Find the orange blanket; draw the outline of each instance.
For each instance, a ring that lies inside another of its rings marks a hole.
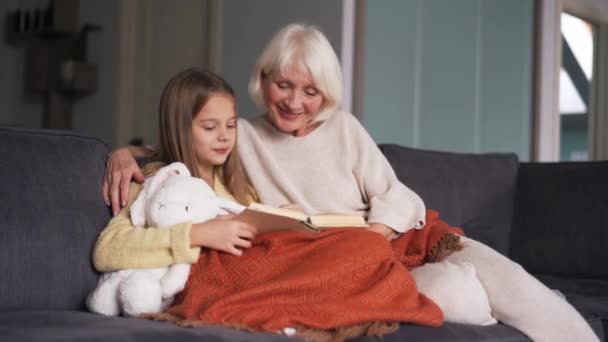
[[[276,331],[288,327],[303,327],[321,330],[326,330],[372,322],[406,322],[437,327],[443,323],[442,313],[436,304],[417,292],[415,283],[407,269],[422,265],[430,251],[447,233],[463,234],[460,229],[449,226],[441,220],[436,212],[427,211],[427,225],[420,231],[411,230],[391,243],[379,234],[358,228],[336,229],[317,234],[286,232],[276,232],[257,236],[241,258],[211,250],[205,250],[192,268],[184,291],[178,295],[168,313],[181,318],[199,320],[207,323],[231,326],[242,326],[261,331]]]

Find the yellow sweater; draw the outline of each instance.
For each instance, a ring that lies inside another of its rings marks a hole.
[[[136,227],[130,222],[129,209],[141,190],[141,184],[131,183],[128,204],[109,222],[107,227],[102,231],[96,243],[93,254],[93,262],[96,269],[102,272],[111,272],[123,269],[134,269],[164,267],[177,263],[195,263],[200,255],[200,247],[190,247],[190,235],[191,223],[178,224],[167,229],[161,229]],[[228,199],[235,200],[217,177],[214,180],[214,190],[220,196]]]

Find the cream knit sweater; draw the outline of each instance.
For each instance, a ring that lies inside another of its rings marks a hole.
[[[371,222],[383,223],[395,230],[402,233],[411,228],[422,228],[425,218],[425,207],[421,198],[398,180],[392,168],[375,143],[356,118],[346,112],[336,112],[312,132],[302,137],[296,137],[280,132],[262,117],[254,118],[249,121],[241,119],[238,128],[239,152],[245,168],[262,203],[277,206],[288,203],[296,203],[308,214],[336,213],[345,214],[362,214]]]

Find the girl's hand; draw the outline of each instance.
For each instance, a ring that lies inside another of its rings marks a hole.
[[[121,148],[114,151],[109,155],[106,167],[106,172],[103,181],[102,192],[105,203],[109,206],[111,205],[113,214],[116,215],[121,208],[127,205],[129,193],[129,185],[132,179],[141,184],[145,179],[137,163],[127,148]]]
[[[392,240],[396,239],[399,235],[399,233],[395,231],[386,225],[379,223],[370,223],[368,230],[373,231],[382,235],[388,239],[389,241]]]
[[[199,246],[211,248],[239,256],[243,253],[242,249],[251,247],[251,241],[254,237],[257,231],[253,225],[243,222],[238,221],[233,219],[234,215],[225,215],[206,222],[192,225],[190,234],[191,246]]]

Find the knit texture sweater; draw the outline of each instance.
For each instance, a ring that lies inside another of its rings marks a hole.
[[[330,213],[365,215],[370,223],[382,223],[401,233],[411,228],[420,228],[424,225],[425,215],[425,206],[420,197],[398,180],[391,166],[372,139],[355,117],[346,112],[336,112],[308,135],[296,137],[279,131],[262,117],[239,121],[238,134],[240,155],[245,169],[257,192],[260,202],[276,206],[288,203],[297,203],[308,215]]]
[[[169,266],[178,263],[195,263],[199,257],[200,247],[190,247],[190,235],[191,223],[187,222],[175,225],[169,228],[155,229],[155,227],[135,227],[130,220],[130,207],[137,197],[142,187],[139,183],[131,183],[130,187],[128,204],[112,219],[101,233],[96,243],[93,254],[93,262],[96,269],[102,272],[111,272],[123,269],[130,269],[153,268]],[[236,201],[216,176],[214,182],[214,190],[219,196]]]

